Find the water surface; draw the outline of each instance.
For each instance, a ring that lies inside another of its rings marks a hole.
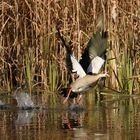
[[[82,104],[83,109],[75,110],[70,110],[65,107],[61,104],[49,107],[49,104],[47,104],[47,108],[45,109],[23,110],[15,108],[9,109],[0,109],[0,140],[122,140],[129,139],[131,140],[140,139],[140,100],[137,98],[130,98],[126,97],[124,98],[110,97],[106,97],[101,100],[100,99],[96,99],[94,95],[89,94],[89,96],[84,98],[84,102]],[[44,97],[42,97],[42,94],[40,99],[36,98],[36,95],[32,97],[34,102],[41,104],[42,99],[44,102]],[[88,98],[93,99],[87,102],[87,97]]]

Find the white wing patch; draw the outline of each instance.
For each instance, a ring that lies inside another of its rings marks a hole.
[[[72,68],[73,68],[72,72],[76,72],[80,79],[81,78],[83,77],[86,76],[86,74],[82,67],[74,56],[70,55],[71,60],[72,64]]]
[[[88,67],[87,72],[87,73],[91,72],[96,74],[100,72],[99,71],[104,63],[105,61],[105,60],[98,56],[97,56],[94,58],[93,59]]]

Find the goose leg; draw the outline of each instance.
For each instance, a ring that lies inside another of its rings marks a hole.
[[[77,104],[79,104],[81,100],[82,96],[82,94],[80,94],[77,100]]]
[[[63,104],[65,104],[66,103],[69,97],[72,90],[70,87],[67,97],[64,99]]]

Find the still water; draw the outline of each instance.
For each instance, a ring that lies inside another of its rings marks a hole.
[[[72,110],[68,109],[68,106],[65,107],[58,102],[53,106],[49,107],[48,100],[45,105],[45,101],[49,99],[51,101],[50,97],[45,99],[46,98],[43,94],[39,95],[40,99],[35,95],[32,97],[33,101],[37,104],[43,104],[47,108],[38,109],[22,110],[17,108],[5,109],[0,109],[0,140],[140,140],[140,99],[136,98],[120,97],[103,97],[103,99],[95,98],[95,94],[88,94],[88,96],[84,97],[82,104],[80,109]],[[88,98],[90,98],[90,102],[87,102]]]

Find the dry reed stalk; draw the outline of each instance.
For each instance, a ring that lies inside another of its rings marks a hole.
[[[65,63],[65,51],[62,49],[61,44],[56,35],[56,26],[60,27],[66,40],[72,42],[72,46],[76,57],[80,60],[80,55],[86,46],[91,35],[97,30],[99,21],[104,20],[103,28],[109,32],[109,39],[110,47],[108,53],[108,59],[115,58],[109,61],[107,66],[111,79],[107,84],[113,88],[118,90],[122,90],[124,78],[120,69],[127,67],[127,74],[126,81],[128,90],[139,92],[140,91],[139,87],[140,59],[139,60],[140,52],[140,45],[139,41],[140,27],[140,19],[138,15],[140,14],[139,8],[140,4],[139,1],[132,0],[127,2],[116,0],[89,0],[88,2],[84,0],[78,1],[80,0],[68,1],[36,0],[32,1],[26,0],[22,1],[14,0],[9,1],[3,0],[0,4],[0,26],[0,59],[1,63],[0,68],[0,87],[9,89],[27,83],[26,74],[26,56],[29,56],[30,65],[31,87],[34,85],[39,88],[52,89],[57,89],[57,87],[63,86],[68,84],[68,75]],[[54,70],[57,73],[55,81],[51,82],[56,83],[55,88],[49,87],[51,86],[49,77],[52,77],[49,71],[52,64],[56,64]],[[134,80],[130,82],[130,78],[134,78]],[[125,54],[126,51],[129,54]]]

